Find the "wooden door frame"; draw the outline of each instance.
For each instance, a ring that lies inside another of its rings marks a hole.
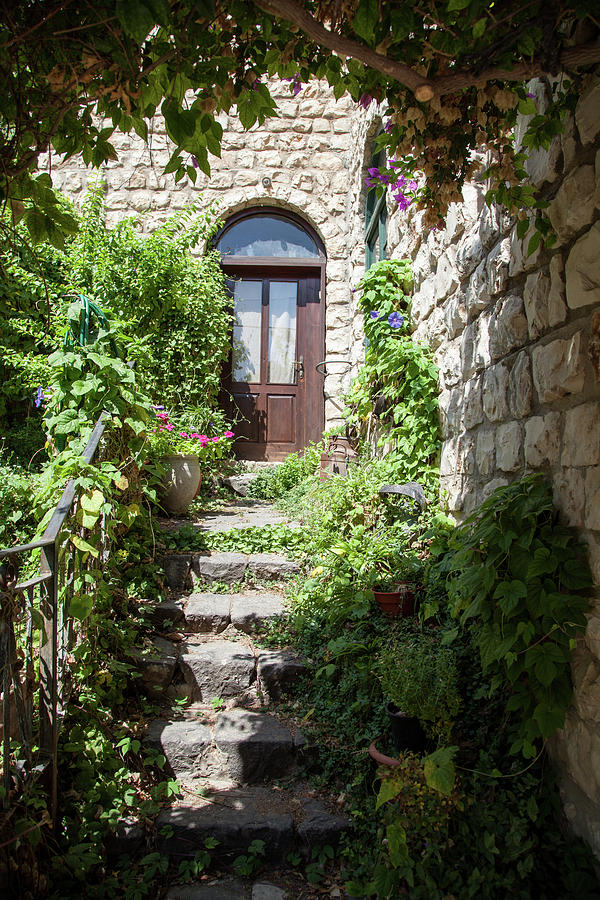
[[[319,342],[319,360],[325,357],[325,328],[326,318],[325,285],[325,260],[317,260],[310,264],[305,260],[283,260],[277,257],[235,257],[229,256],[222,260],[222,266],[227,278],[233,279],[237,276],[251,279],[254,275],[257,280],[300,279],[304,277],[318,278],[320,287],[320,298],[318,314]],[[325,419],[324,381],[319,391],[315,393],[316,411],[314,417],[319,419],[321,431],[324,427]],[[302,430],[299,443],[303,449],[312,438],[306,435],[306,418],[308,407],[305,403],[304,419],[300,424]],[[232,359],[230,355],[228,368],[231,368]]]

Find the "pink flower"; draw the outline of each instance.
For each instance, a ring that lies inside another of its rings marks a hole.
[[[230,439],[228,438],[232,438],[235,436],[233,432],[231,431],[227,431],[224,433],[224,437]]]
[[[182,431],[183,432],[179,432],[179,436],[183,437],[184,438],[188,438],[189,436],[187,433]]]
[[[219,440],[219,438],[218,437],[214,437],[210,440],[212,440],[212,442],[218,442]]]
[[[170,423],[165,426],[165,427],[167,431],[171,432],[174,428],[174,426]]]

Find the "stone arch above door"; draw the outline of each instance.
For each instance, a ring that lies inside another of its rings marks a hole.
[[[217,234],[213,245],[221,252],[221,260],[234,301],[234,318],[231,354],[224,381],[224,393],[232,414],[239,413],[243,417],[237,426],[236,452],[240,458],[278,460],[319,439],[324,427],[324,384],[316,365],[324,358],[325,249],[320,238],[305,220],[287,210],[276,207],[259,206],[233,214]]]

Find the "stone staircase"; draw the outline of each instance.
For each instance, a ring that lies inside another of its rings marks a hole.
[[[151,697],[171,701],[167,710],[147,725],[144,745],[164,754],[168,769],[176,776],[184,797],[161,811],[156,823],[156,848],[176,860],[191,857],[204,848],[207,837],[220,842],[212,855],[219,868],[225,868],[256,839],[264,842],[265,863],[281,866],[292,851],[308,859],[314,846],[335,845],[349,824],[331,802],[315,793],[300,772],[314,762],[314,752],[299,729],[279,712],[277,702],[304,670],[303,660],[291,651],[256,647],[256,639],[273,618],[285,613],[281,581],[299,569],[294,563],[273,554],[187,553],[170,555],[166,569],[171,596],[149,612],[155,630],[149,650],[137,659],[145,692]],[[210,584],[215,581],[233,584],[240,581],[240,571],[271,582],[268,587],[245,588],[237,593],[210,592]],[[187,700],[186,708],[173,713],[174,702]],[[189,897],[229,896],[202,892]],[[174,887],[172,898],[189,896]]]

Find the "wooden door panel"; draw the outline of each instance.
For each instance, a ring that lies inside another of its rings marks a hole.
[[[266,415],[267,435],[267,444],[274,443],[286,443],[296,446],[296,397],[290,396],[268,394],[267,399],[267,411]]]
[[[257,393],[241,393],[233,392],[232,395],[234,403],[242,417],[240,421],[236,423],[236,438],[242,440],[244,445],[247,442],[259,443],[260,438],[260,421],[261,417],[260,413],[259,404],[260,395]]]
[[[261,339],[253,341],[260,349],[260,366],[252,353],[246,354],[252,363],[252,367],[240,353],[241,328],[251,335],[257,312],[250,306],[243,324],[234,334],[238,341],[236,356],[257,378],[256,383],[232,382],[233,357],[229,367],[229,378],[224,384],[234,404],[246,421],[237,422],[235,428],[237,438],[234,449],[239,457],[249,459],[278,460],[320,438],[323,427],[324,398],[322,377],[314,370],[324,353],[323,316],[320,293],[321,277],[273,269],[266,272],[243,271],[239,273],[243,282],[262,282]],[[255,287],[241,285],[236,294],[251,294],[254,304],[259,295]],[[295,295],[297,304],[295,314],[289,304],[289,295]],[[274,347],[277,351],[276,364],[269,357]],[[240,372],[243,366],[238,361],[235,371]],[[288,292],[286,283],[297,286]],[[232,280],[230,287],[233,295],[236,286]],[[271,299],[275,310],[271,316]]]

